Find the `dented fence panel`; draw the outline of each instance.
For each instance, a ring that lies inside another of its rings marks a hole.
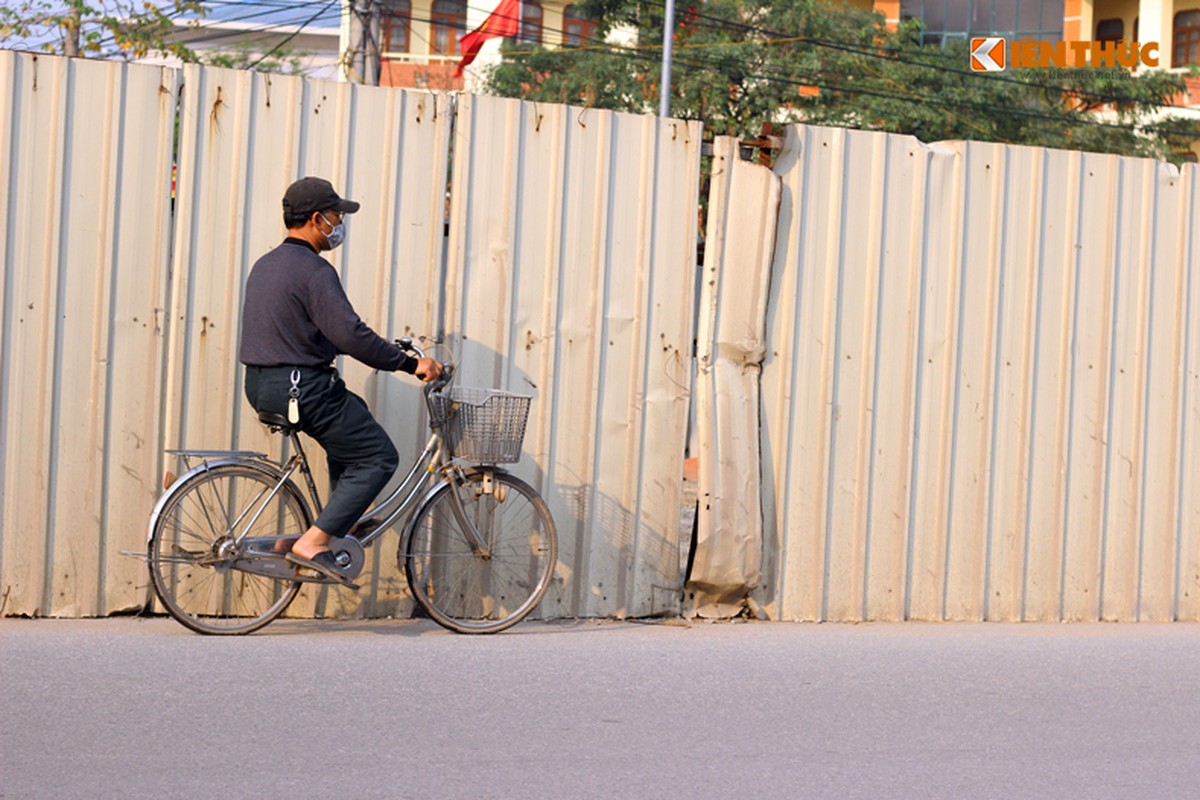
[[[769,616],[787,619],[1162,620],[1196,617],[1198,512],[1189,488],[1196,465],[1196,370],[1197,169],[1135,159],[976,143],[921,144],[903,136],[793,126],[776,165],[784,186],[768,316],[770,345],[763,372],[764,509],[766,513],[767,573],[755,599]]]
[[[730,136],[715,139],[697,334],[697,373],[693,395],[696,411],[696,441],[700,453],[696,545],[683,611],[690,615],[717,617],[736,615],[753,589],[759,585],[764,557],[760,431],[760,371],[766,348],[766,312],[780,191],[780,179],[765,167],[740,160],[737,141]],[[734,209],[758,208],[761,212],[753,219],[736,213]]]
[[[686,430],[693,293],[700,134],[699,124],[476,96],[461,96],[457,120],[447,283],[446,332],[460,363],[463,384],[497,386],[534,395],[524,460],[515,469],[546,496],[559,530],[559,563],[556,580],[538,612],[545,616],[637,616],[677,612],[681,585],[679,525],[682,465]]]

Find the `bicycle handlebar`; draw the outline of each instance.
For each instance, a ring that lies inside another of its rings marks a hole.
[[[427,357],[424,351],[415,344],[412,338],[406,337],[394,340],[394,344],[403,350],[407,353],[414,354],[420,358]]]
[[[452,380],[454,369],[453,364],[443,361],[441,376],[434,381],[427,383],[424,387],[426,393],[438,391],[445,387]],[[412,354],[419,358],[427,358],[426,353],[414,343],[410,337],[405,337],[395,340],[395,344],[407,353]]]

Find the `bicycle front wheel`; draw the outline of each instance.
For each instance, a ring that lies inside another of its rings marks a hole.
[[[155,592],[169,614],[191,630],[206,634],[246,634],[263,627],[284,611],[300,590],[300,582],[241,568],[264,564],[262,557],[286,546],[286,540],[301,535],[309,525],[309,510],[293,483],[278,484],[278,477],[249,465],[227,464],[196,473],[172,490],[154,521],[147,549],[150,573]]]
[[[415,598],[437,623],[459,633],[495,633],[511,627],[531,612],[541,600],[551,582],[557,558],[557,539],[553,521],[544,500],[528,484],[503,471],[482,469],[467,474],[457,487],[442,483],[415,514],[402,551],[407,580]],[[461,501],[464,516],[479,532],[483,547],[474,546],[452,505]]]

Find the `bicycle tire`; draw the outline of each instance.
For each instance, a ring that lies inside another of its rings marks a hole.
[[[451,483],[445,482],[436,487],[415,513],[402,542],[400,556],[413,597],[438,624],[457,633],[498,633],[525,619],[543,598],[553,578],[557,559],[557,539],[554,523],[544,500],[530,485],[501,470],[479,469],[466,473],[458,490],[467,514],[489,545],[487,556],[474,553],[452,510]]]
[[[160,503],[152,521],[148,547],[149,571],[156,594],[169,615],[193,631],[213,635],[242,635],[256,631],[278,617],[296,597],[302,583],[245,571],[234,566],[241,553],[233,542],[232,527],[254,520],[248,535],[259,549],[280,538],[301,535],[310,525],[310,513],[306,501],[292,482],[286,482],[256,517],[250,505],[268,496],[279,480],[279,474],[258,465],[231,463],[200,470],[181,479]]]

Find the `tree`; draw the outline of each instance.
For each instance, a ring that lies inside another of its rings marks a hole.
[[[1178,159],[1178,153],[1200,139],[1200,123],[1168,116],[1171,99],[1184,90],[1183,76],[1159,71],[1130,73],[1088,68],[1016,70],[998,74],[972,73],[965,42],[939,47],[922,43],[920,22],[910,21],[890,30],[880,14],[836,7],[821,0],[681,0],[675,29],[671,109],[674,116],[702,120],[712,133],[756,137],[764,124],[796,121],[911,134],[924,141],[969,139]],[[664,7],[656,0],[585,0],[586,12],[599,22],[599,37],[581,46],[547,49],[509,42],[502,49],[504,60],[487,75],[487,90],[500,95],[648,113],[657,109]],[[642,45],[634,48],[607,45],[601,37],[619,26],[633,26]]]
[[[171,0],[160,6],[152,2],[133,0],[22,0],[14,4],[0,7],[0,43],[7,47],[31,47],[68,56],[98,55],[131,59],[144,57],[152,51],[167,53],[186,61],[196,61],[196,56],[190,48],[171,40],[176,27],[175,19],[186,13],[204,16],[205,10],[200,0]]]

